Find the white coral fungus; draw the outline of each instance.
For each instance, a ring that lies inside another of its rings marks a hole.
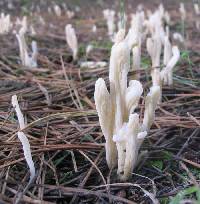
[[[75,60],[77,59],[78,49],[78,43],[75,31],[71,24],[67,24],[65,28],[66,40],[73,53],[73,59]]]
[[[147,97],[148,99],[145,111],[146,111],[143,124],[140,124],[138,114],[134,113],[136,107],[138,106],[139,100],[143,91],[142,85],[139,81],[131,80],[127,88],[127,75],[130,69],[130,50],[127,39],[125,39],[125,30],[120,30],[116,36],[115,43],[112,48],[111,52],[109,73],[110,89],[110,94],[108,91],[105,83],[102,78],[97,80],[95,87],[95,92],[94,94],[95,102],[99,118],[101,128],[106,140],[106,155],[108,166],[113,168],[118,162],[118,174],[121,180],[126,180],[130,177],[131,173],[137,162],[139,149],[148,131],[154,120],[154,113],[159,100],[160,88],[159,86],[153,87]]]
[[[28,49],[25,39],[25,32],[23,28],[24,27],[22,27],[19,32],[16,36],[18,41],[20,53],[20,56],[22,63],[23,66],[28,66],[26,67],[32,68],[37,67],[37,60],[38,52],[37,45],[36,41],[32,41],[32,53],[30,54],[28,53]]]
[[[1,13],[0,20],[0,34],[7,34],[9,32],[12,27],[11,18],[10,20],[10,15],[8,15],[10,14],[6,15],[3,13]]]
[[[29,167],[30,171],[30,176],[29,183],[31,183],[35,176],[35,169],[34,162],[33,162],[31,153],[30,144],[27,137],[26,136],[22,131],[25,127],[25,123],[23,115],[21,111],[18,102],[17,97],[18,96],[14,95],[12,97],[12,104],[14,108],[15,109],[19,124],[20,128],[20,129],[17,134],[19,139],[22,144],[23,148],[24,156]]]

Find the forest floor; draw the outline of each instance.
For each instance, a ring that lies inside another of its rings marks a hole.
[[[24,158],[21,144],[17,137],[18,123],[11,101],[11,96],[17,94],[21,109],[26,119],[27,125],[24,131],[28,138],[31,146],[33,158],[37,172],[35,181],[21,199],[21,203],[68,203],[72,204],[83,203],[153,203],[151,196],[155,197],[161,204],[178,203],[184,198],[200,202],[200,192],[199,188],[200,176],[200,45],[200,31],[195,28],[195,21],[200,19],[195,18],[192,1],[186,4],[188,14],[185,25],[185,45],[180,45],[181,53],[181,58],[174,72],[174,83],[172,87],[163,86],[163,99],[156,112],[155,122],[141,148],[147,152],[144,158],[134,170],[132,177],[128,182],[124,183],[119,182],[116,175],[116,170],[109,171],[105,158],[104,138],[100,128],[93,98],[95,81],[100,77],[108,81],[108,66],[104,68],[80,68],[79,62],[87,60],[109,62],[112,43],[108,37],[106,24],[101,11],[110,6],[108,2],[104,4],[100,1],[86,3],[82,6],[79,1],[75,1],[80,7],[80,11],[75,12],[75,17],[70,19],[65,15],[58,17],[47,12],[44,5],[41,6],[41,12],[28,17],[28,21],[33,25],[37,33],[36,35],[27,34],[28,45],[34,39],[38,44],[39,53],[38,60],[38,67],[31,69],[21,66],[17,40],[15,35],[11,33],[0,37],[0,173],[0,203],[13,203],[18,193],[22,191],[27,184],[29,177],[29,171]],[[66,43],[64,28],[69,22],[75,27],[79,44],[78,62],[73,62],[71,52]],[[182,32],[178,1],[163,1],[172,18],[171,32]],[[146,93],[151,83],[150,74],[151,63],[144,44],[142,51],[141,80]],[[13,20],[19,15],[27,14],[27,9],[20,10],[20,3],[18,11],[9,11]],[[134,5],[127,1],[126,10],[128,14],[136,10]],[[88,44],[94,45],[94,50],[86,57],[85,50]],[[159,0],[155,4],[144,3],[144,9],[155,9]],[[46,23],[42,25],[37,21],[39,14],[43,17]],[[97,27],[97,33],[91,31],[94,23]],[[112,7],[119,11],[119,5],[115,2]],[[71,9],[75,9],[75,5],[71,5]],[[130,78],[135,73],[129,73]],[[143,109],[142,103],[139,108]]]

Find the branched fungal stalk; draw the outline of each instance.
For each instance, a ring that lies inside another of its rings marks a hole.
[[[153,86],[146,98],[145,113],[143,124],[139,123],[139,114],[133,113],[138,104],[143,91],[142,84],[136,80],[131,80],[127,88],[127,76],[130,69],[130,52],[131,50],[126,37],[125,39],[125,30],[120,30],[116,36],[115,43],[112,48],[111,52],[109,73],[110,89],[110,94],[108,91],[105,83],[103,79],[98,79],[96,83],[94,97],[101,128],[106,140],[106,157],[109,168],[118,165],[118,174],[121,180],[126,181],[131,175],[132,171],[135,166],[138,159],[138,155],[139,149],[153,122],[156,107],[160,97],[160,86]]]
[[[158,103],[161,102],[162,90],[162,86],[163,82],[168,85],[173,84],[172,75],[172,71],[180,56],[180,53],[178,47],[172,46],[169,40],[169,27],[164,28],[164,22],[170,23],[170,16],[164,9],[162,3],[154,13],[150,12],[148,14],[148,19],[145,20],[145,15],[141,8],[136,14],[132,16],[132,25],[126,37],[125,36],[125,30],[121,29],[116,35],[114,44],[111,51],[109,74],[110,90],[109,94],[103,79],[98,79],[96,83],[94,97],[101,128],[106,140],[106,157],[109,168],[113,167],[117,164],[118,169],[117,171],[121,180],[125,181],[130,177],[132,171],[136,165],[138,160],[140,147],[145,137],[148,133],[155,119],[155,111]],[[145,98],[145,104],[144,117],[141,124],[140,122],[138,114],[134,112],[138,104],[143,91],[141,83],[132,79],[127,87],[127,75],[130,69],[130,53],[132,50],[133,56],[132,70],[140,69],[141,45],[147,34],[151,35],[147,40],[147,50],[151,58],[152,64],[152,69],[151,73],[152,79],[152,86],[149,92]],[[164,69],[161,69],[161,55],[163,46],[164,47],[163,60]],[[105,16],[108,11],[104,11]]]
[[[173,84],[172,76],[172,72],[180,56],[180,53],[178,47],[172,46],[169,40],[169,27],[164,28],[164,22],[170,23],[170,15],[164,9],[162,3],[155,12],[148,12],[148,19],[145,19],[145,15],[142,8],[138,9],[137,13],[132,16],[132,21],[131,26],[125,38],[125,29],[120,29],[116,35],[111,51],[109,70],[110,93],[109,93],[104,80],[101,78],[96,81],[94,96],[96,107],[98,113],[100,125],[106,141],[106,158],[109,168],[115,167],[117,164],[117,172],[121,180],[124,181],[129,178],[140,157],[139,152],[140,147],[144,139],[148,133],[155,119],[155,111],[157,107],[157,104],[161,102],[162,94],[162,86],[163,82],[168,85]],[[152,85],[149,92],[145,98],[145,107],[143,119],[142,116],[134,112],[138,106],[143,90],[142,84],[136,80],[132,80],[127,83],[127,76],[130,69],[130,53],[132,50],[133,56],[132,70],[136,70],[140,69],[141,49],[141,45],[147,35],[151,35],[146,40],[147,51],[151,58],[152,66],[151,74],[152,80]],[[104,10],[104,17],[109,16],[110,10]],[[161,62],[162,50],[164,46],[163,59],[163,65]]]

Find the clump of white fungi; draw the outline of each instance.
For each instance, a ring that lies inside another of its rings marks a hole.
[[[0,20],[0,34],[7,34],[11,29],[13,25],[11,21],[10,16],[9,14],[5,15],[4,13],[1,13]]]
[[[17,97],[18,96],[14,95],[12,97],[12,104],[14,108],[15,109],[19,124],[20,129],[17,133],[19,139],[22,144],[23,148],[24,156],[29,167],[30,171],[30,175],[29,184],[31,183],[35,176],[35,169],[34,162],[33,162],[31,153],[30,144],[27,137],[26,136],[23,132],[23,130],[26,126],[25,125],[25,121],[23,115],[21,111],[18,102]]]
[[[32,53],[30,54],[28,53],[28,49],[25,39],[25,32],[23,28],[24,27],[22,27],[19,32],[16,36],[18,41],[20,53],[20,56],[23,67],[24,66],[31,68],[37,67],[37,60],[38,52],[37,45],[36,41],[32,41]]]
[[[172,76],[172,71],[180,56],[179,50],[177,46],[172,46],[169,40],[169,28],[164,29],[163,22],[166,18],[166,13],[163,6],[161,4],[158,9],[153,13],[149,12],[148,19],[145,19],[144,12],[140,9],[132,18],[132,25],[126,37],[125,36],[125,29],[120,29],[116,35],[114,45],[112,46],[110,59],[109,74],[110,92],[109,92],[103,79],[99,78],[96,82],[94,95],[95,103],[99,118],[101,128],[106,141],[105,145],[106,153],[106,158],[109,168],[118,167],[118,174],[121,180],[124,181],[130,177],[132,172],[138,161],[139,155],[139,150],[154,121],[155,117],[155,111],[161,99],[162,93],[162,83],[170,85],[173,83]],[[142,41],[144,41],[147,34],[151,34],[147,41],[147,50],[151,58],[152,64],[152,69],[151,73],[152,79],[152,85],[149,92],[145,98],[145,108],[142,122],[138,119],[143,117],[138,115],[140,114],[134,112],[138,106],[143,90],[142,84],[137,80],[132,80],[127,84],[127,76],[131,66],[130,63],[130,52],[133,51],[133,69],[140,69],[141,47]],[[164,50],[163,69],[161,69],[161,55],[164,46]],[[170,17],[167,13],[167,21],[169,21]]]
[[[27,16],[23,16],[23,18],[22,19],[18,18],[17,19],[15,23],[15,24],[21,26],[19,27],[23,28],[23,32],[26,33],[28,29],[28,27]]]
[[[71,24],[67,24],[65,28],[66,40],[73,53],[73,59],[75,60],[77,59],[78,49],[78,43],[75,31]]]
[[[153,12],[148,10],[146,16],[141,4],[137,9],[136,13],[131,15],[131,26],[126,36],[125,25],[123,24],[128,18],[125,14],[123,15],[124,21],[118,21],[118,31],[116,35],[115,14],[114,10],[107,9],[102,12],[107,22],[108,34],[110,39],[114,41],[114,45],[112,46],[109,67],[109,78],[110,92],[108,90],[104,79],[100,78],[96,81],[94,95],[95,103],[99,119],[100,126],[106,141],[105,146],[107,163],[109,168],[118,167],[117,173],[122,181],[126,181],[131,175],[133,170],[137,164],[139,156],[139,150],[155,119],[155,112],[162,98],[162,85],[173,85],[173,70],[180,57],[180,52],[177,46],[171,45],[169,26],[171,22],[170,14],[164,8],[161,3],[157,10]],[[128,83],[128,73],[130,70],[140,72],[141,67],[142,45],[146,41],[146,48],[151,60],[151,73],[152,83],[148,93],[144,98],[145,104],[143,114],[141,115],[135,111],[139,105],[141,97],[143,93],[143,87],[140,81],[140,74],[135,75],[137,80],[130,80]],[[24,16],[21,21],[18,17],[16,24],[22,27],[16,35],[18,41],[22,65],[30,68],[37,67],[37,61],[38,51],[36,42],[32,40],[32,52],[29,53],[25,38],[28,26],[26,16]],[[25,158],[30,170],[30,184],[35,175],[35,168],[33,163],[29,141],[23,131],[26,126],[23,115],[20,109],[16,94],[12,98],[12,104],[16,112],[19,123],[20,129],[17,134],[19,139],[23,146],[23,150]],[[77,61],[78,49],[78,42],[75,30],[70,23],[65,26],[66,41],[73,53],[73,59]],[[9,15],[4,16],[3,12],[0,17],[0,34],[8,33],[12,26]],[[80,63],[80,67],[94,68],[107,66],[107,62],[101,61],[98,62],[90,61]],[[183,26],[186,19],[186,11],[183,3],[180,3],[180,10]],[[59,5],[54,4],[53,10],[56,16],[61,17],[62,11]],[[184,34],[174,33],[173,38],[184,43]],[[66,4],[62,4],[69,19],[74,16],[74,12],[67,9]],[[92,52],[93,47],[90,43],[86,49],[86,57]],[[196,15],[200,15],[199,6],[194,3],[194,8]],[[92,28],[92,32],[96,33],[97,29],[95,23]],[[46,24],[43,18],[39,16],[39,20],[42,24]],[[34,26],[31,26],[31,33],[35,34]],[[52,13],[52,9],[49,7],[47,12]],[[132,60],[129,59],[132,51]],[[123,16],[117,15],[120,19]]]
[[[139,81],[131,80],[127,88],[127,75],[130,69],[130,51],[127,40],[125,38],[125,30],[120,30],[117,34],[116,39],[111,51],[109,75],[110,87],[110,94],[107,89],[104,80],[101,78],[96,81],[94,97],[97,110],[102,131],[106,139],[106,155],[108,166],[113,168],[118,162],[118,173],[122,181],[123,180],[127,180],[130,176],[132,171],[136,164],[140,146],[153,122],[155,109],[160,97],[160,86],[153,86],[150,91],[147,97],[145,115],[144,114],[143,124],[140,124],[139,119],[139,115],[133,112],[137,106],[143,91],[142,85]]]
[[[150,18],[145,22],[147,27],[147,28],[151,34],[151,38],[147,38],[146,47],[147,45],[147,51],[149,54],[151,58],[152,64],[152,69],[151,73],[153,84],[157,85],[162,86],[162,81],[164,81],[164,84],[171,85],[173,84],[172,74],[174,66],[175,66],[179,59],[180,55],[180,54],[179,50],[177,46],[172,46],[169,40],[169,28],[164,29],[163,24],[164,16],[166,12],[164,10],[163,6],[159,6],[161,7],[148,17]],[[164,47],[164,56],[163,63],[164,67],[161,71],[161,59],[162,47]],[[166,75],[162,74],[165,73]],[[170,66],[171,68],[168,67]]]

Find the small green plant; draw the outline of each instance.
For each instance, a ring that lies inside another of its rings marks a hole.
[[[189,70],[192,78],[194,78],[194,75],[192,69],[193,64],[190,58],[190,52],[188,50],[185,50],[181,51],[181,59],[187,62],[189,66]]]
[[[152,160],[154,161],[150,161],[150,164],[151,166],[156,168],[162,171],[163,169],[163,165],[164,167],[163,162],[162,160]]]
[[[169,202],[169,198],[161,198],[160,200],[160,204],[168,204]]]
[[[193,194],[196,194],[196,198],[197,200],[193,203],[199,204],[200,202],[200,188],[195,186],[191,186],[193,187],[190,187],[180,191],[170,202],[169,204],[180,204],[181,201],[187,196],[189,196]]]
[[[94,48],[101,49],[105,49],[110,51],[112,46],[112,42],[108,41],[100,42],[96,41],[92,41],[91,43]]]

